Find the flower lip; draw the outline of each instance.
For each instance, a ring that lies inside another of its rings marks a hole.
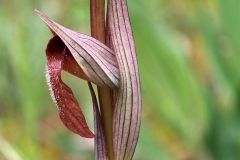
[[[94,136],[93,134],[88,127],[84,116],[80,108],[78,103],[73,94],[72,90],[62,81],[61,76],[61,71],[63,70],[64,62],[66,58],[66,50],[63,44],[56,35],[49,42],[46,50],[47,60],[47,65],[46,69],[47,69],[46,75],[50,91],[51,91],[51,95],[53,100],[56,104],[57,105],[60,118],[66,127],[73,132],[80,135],[80,136],[88,138],[92,138]]]

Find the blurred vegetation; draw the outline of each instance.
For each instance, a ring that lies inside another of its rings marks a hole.
[[[183,1],[177,0],[128,0],[131,19],[135,37],[141,76],[143,99],[143,108],[141,132],[139,142],[134,160],[239,160],[240,158],[240,45],[240,0],[187,0]],[[33,7],[46,13],[55,20],[68,27],[89,34],[89,0],[75,0],[67,1],[61,0],[43,1],[23,0],[0,0],[0,134],[0,160],[52,160],[56,159],[67,160],[81,160],[93,159],[93,141],[84,139],[70,133],[62,124],[58,118],[56,108],[51,100],[45,80],[44,69],[45,61],[45,47],[51,35],[47,28],[32,12]],[[64,74],[64,79],[72,87],[80,102],[89,123],[92,127],[92,112],[90,98],[86,83],[68,74]]]

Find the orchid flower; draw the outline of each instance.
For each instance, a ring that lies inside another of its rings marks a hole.
[[[140,129],[141,105],[141,95],[138,68],[134,43],[133,36],[128,13],[127,0],[108,0],[107,6],[106,27],[102,28],[106,31],[102,40],[97,36],[98,32],[97,26],[91,28],[93,37],[71,30],[55,22],[44,14],[37,10],[33,10],[46,24],[53,34],[53,38],[49,42],[46,49],[47,63],[46,67],[47,73],[47,79],[53,101],[55,102],[58,108],[60,118],[66,127],[71,131],[83,137],[90,138],[95,138],[95,151],[96,159],[101,160],[128,160],[132,159],[136,146]],[[92,97],[94,116],[94,135],[89,128],[79,105],[71,90],[61,79],[61,71],[64,70],[84,80],[88,81],[89,89]],[[103,94],[97,99],[92,84],[93,83],[99,87],[99,95],[102,90],[108,92],[110,96],[110,106],[112,110],[111,117],[106,115],[101,97],[107,96],[107,94]],[[102,6],[97,6],[96,0],[91,0],[91,20],[92,24],[96,24],[94,18],[94,14],[97,15],[98,10],[94,8],[101,8],[104,17],[104,2]],[[107,126],[113,130],[109,133],[106,132]],[[101,19],[103,26],[104,26],[105,17]],[[112,124],[107,122],[107,119],[112,120]],[[104,44],[104,39],[106,39],[106,44]]]

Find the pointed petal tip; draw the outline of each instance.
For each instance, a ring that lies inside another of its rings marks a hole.
[[[39,10],[35,8],[31,11],[36,12],[40,11]]]
[[[50,21],[49,17],[45,14],[37,9],[33,9],[33,13],[34,13],[38,16],[47,24],[48,21]]]
[[[94,138],[95,136],[91,131],[88,133],[83,135],[81,134],[82,135],[78,134],[78,135],[82,136],[80,137],[89,138]]]
[[[38,9],[35,8],[32,10],[33,12],[34,13],[37,15],[40,15],[41,13]]]

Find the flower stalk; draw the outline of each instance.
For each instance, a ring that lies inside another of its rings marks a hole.
[[[100,110],[102,117],[102,121],[103,127],[106,143],[107,152],[109,159],[109,160],[113,160],[113,155],[112,128],[112,116],[113,108],[112,104],[111,91],[109,88],[97,86],[98,92],[98,94]],[[105,0],[90,0],[90,10],[91,30],[91,36],[103,43],[105,43]]]

